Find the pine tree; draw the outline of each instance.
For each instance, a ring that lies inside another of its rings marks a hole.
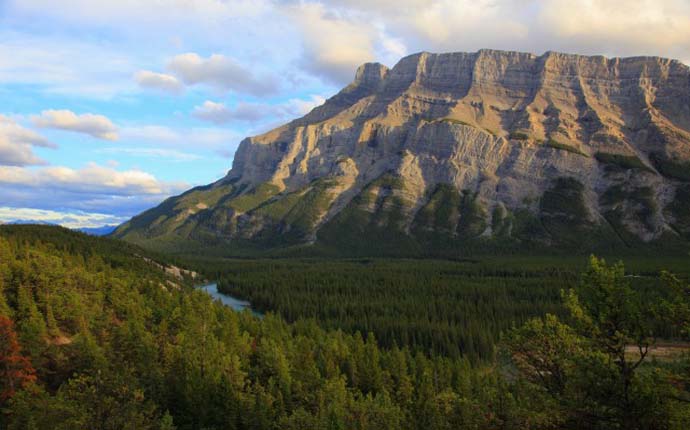
[[[44,318],[40,312],[34,299],[32,288],[27,286],[19,286],[18,291],[17,329],[20,338],[33,360],[38,359],[46,346],[47,330]]]
[[[2,276],[0,276],[0,316],[10,317],[12,316],[11,312],[11,308],[9,306],[6,299],[4,289],[4,282]]]

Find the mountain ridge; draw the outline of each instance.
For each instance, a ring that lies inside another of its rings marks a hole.
[[[190,190],[136,217],[113,232],[116,237],[158,248],[183,248],[189,243],[221,243],[225,246],[268,248],[316,243],[361,254],[371,247],[416,254],[440,247],[453,254],[479,246],[499,249],[514,247],[568,248],[586,252],[608,248],[628,248],[655,243],[679,243],[683,249],[690,237],[690,69],[679,61],[655,57],[604,58],[549,52],[542,55],[482,49],[474,53],[415,54],[402,58],[392,69],[374,62],[359,66],[353,82],[310,113],[266,133],[242,140],[227,176],[212,184]]]

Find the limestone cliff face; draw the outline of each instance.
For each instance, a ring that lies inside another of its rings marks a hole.
[[[404,58],[391,69],[371,62],[358,68],[354,82],[304,117],[262,135],[242,140],[227,178],[170,200],[120,227],[116,235],[143,243],[161,239],[206,240],[210,237],[231,243],[289,244],[318,242],[358,248],[358,240],[375,237],[381,241],[418,250],[439,245],[459,249],[465,244],[523,244],[583,246],[604,242],[626,246],[663,240],[686,242],[690,235],[690,69],[678,61],[652,57],[620,58],[590,57],[549,52],[540,56],[524,53],[483,50],[475,53],[417,54]]]

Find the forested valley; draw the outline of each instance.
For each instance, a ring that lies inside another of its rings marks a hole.
[[[219,277],[219,290],[249,300],[256,310],[278,312],[289,321],[314,317],[323,327],[343,329],[348,332],[374,333],[378,341],[386,347],[407,346],[414,350],[457,358],[463,356],[473,361],[494,358],[494,345],[500,334],[516,323],[547,313],[562,314],[559,289],[553,285],[572,286],[576,278],[569,272],[491,273],[475,268],[476,263],[466,262],[395,260],[383,261],[255,261],[237,265]]]
[[[686,355],[656,355],[654,346],[664,341],[684,345],[690,338],[690,288],[686,274],[644,268],[631,276],[624,266],[592,257],[586,265],[560,268],[538,261],[500,265],[479,262],[358,260],[344,261],[273,260],[191,261],[188,266],[267,313],[264,319],[223,306],[193,287],[201,281],[183,272],[165,271],[166,258],[123,243],[45,226],[1,226],[0,237],[0,429],[685,429],[690,421],[690,358]]]

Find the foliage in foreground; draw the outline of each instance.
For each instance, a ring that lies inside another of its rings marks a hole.
[[[19,236],[0,237],[0,315],[15,324],[3,324],[3,335],[20,341],[7,355],[22,364],[19,378],[0,374],[0,392],[9,393],[1,403],[0,428],[15,429],[401,429],[656,428],[681,428],[688,417],[687,362],[656,364],[645,361],[633,369],[621,362],[620,345],[644,345],[653,339],[647,322],[661,317],[688,329],[687,288],[672,277],[666,279],[677,295],[672,301],[641,302],[620,276],[621,268],[594,264],[580,286],[565,297],[574,319],[567,324],[552,317],[531,321],[511,335],[506,344],[512,360],[506,365],[473,366],[463,358],[430,357],[406,348],[381,348],[373,336],[323,330],[314,322],[287,323],[270,315],[261,320],[214,303],[204,293],[176,284],[153,268],[124,263],[115,268],[106,255],[84,255],[41,241],[26,242]]]
[[[655,324],[661,320],[677,326],[687,339],[690,319],[690,287],[684,287],[673,275],[663,274],[671,299],[649,303],[630,286],[621,263],[611,266],[593,257],[579,287],[563,294],[570,316],[569,323],[561,322],[554,314],[531,320],[520,328],[512,331],[505,343],[519,376],[543,403],[551,405],[555,425],[565,428],[608,429],[614,428],[627,429],[680,428],[690,422],[689,362],[661,364],[649,361],[650,348],[655,344]]]

